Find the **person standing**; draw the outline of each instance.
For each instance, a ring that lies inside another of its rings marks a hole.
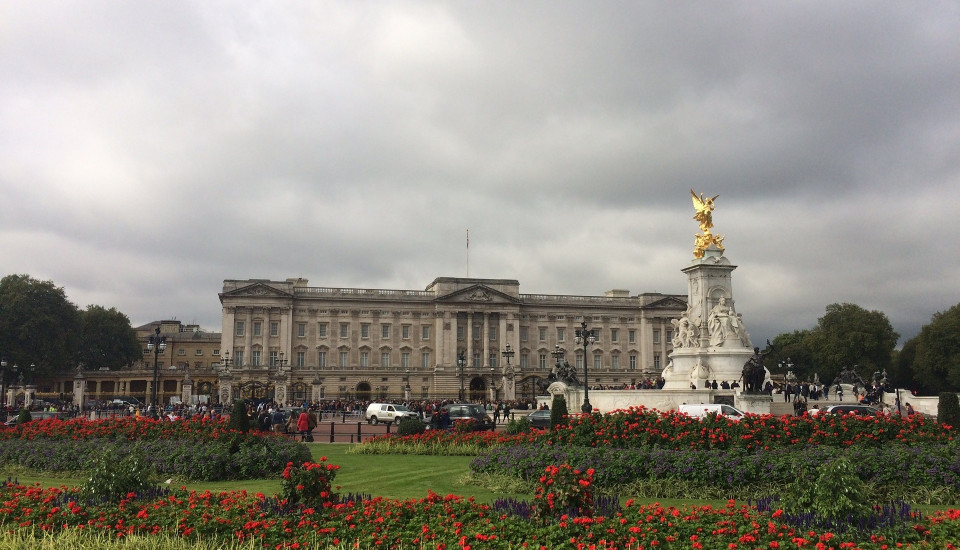
[[[310,416],[305,408],[300,410],[301,412],[297,420],[297,429],[300,435],[302,441],[307,441],[307,436],[310,430]]]

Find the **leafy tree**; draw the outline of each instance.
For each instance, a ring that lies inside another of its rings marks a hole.
[[[80,333],[80,315],[75,305],[67,299],[63,288],[57,287],[50,281],[39,281],[27,275],[9,275],[0,280],[0,351],[6,359],[23,365],[36,364],[35,375],[45,375],[71,368],[76,363]]]
[[[115,369],[131,364],[142,357],[142,352],[134,330],[131,325],[128,317],[114,308],[107,309],[101,306],[92,305],[81,313],[81,340],[79,344],[78,360],[88,369],[97,369],[104,367]]]
[[[828,305],[824,316],[819,319],[817,327],[811,331],[807,342],[821,380],[828,383],[834,379],[843,368],[856,368],[857,372],[866,380],[871,379],[874,372],[885,370],[892,365],[892,353],[899,337],[884,313],[877,311],[868,311],[854,304],[845,303]]]
[[[904,358],[904,363],[910,358],[913,379],[924,393],[936,393],[944,391],[960,391],[960,303],[946,311],[934,314],[930,323],[924,326],[918,336],[908,342],[904,347],[905,352],[910,346],[912,357]]]
[[[808,340],[810,336],[810,330],[799,330],[792,333],[783,333],[774,338],[772,342],[773,350],[765,359],[765,366],[772,372],[777,372],[781,363],[788,363],[794,364],[791,368],[800,380],[812,381],[815,370]]]

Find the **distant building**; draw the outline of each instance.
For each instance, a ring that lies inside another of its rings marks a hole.
[[[457,398],[462,390],[467,399],[530,399],[541,393],[559,350],[581,374],[584,361],[588,362],[591,386],[624,386],[659,376],[672,346],[672,319],[678,318],[686,308],[686,296],[647,293],[631,296],[627,290],[612,290],[601,296],[521,294],[517,280],[440,277],[423,290],[404,290],[310,287],[306,279],[268,280],[225,280],[220,298],[223,308],[222,350],[228,370],[221,378],[220,398],[223,402],[235,397],[272,398],[282,402],[345,398],[350,399]],[[598,338],[585,354],[574,338],[584,321]],[[466,363],[461,373],[457,360],[462,354]],[[513,351],[509,366],[502,352]]]
[[[221,341],[221,333],[202,331],[198,325],[184,324],[176,319],[150,322],[134,329],[143,351],[143,359],[120,370],[99,369],[94,365],[87,365],[79,379],[74,372],[38,380],[36,399],[74,401],[75,384],[84,384],[83,405],[112,401],[116,398],[133,398],[147,405],[152,397],[154,366],[154,352],[148,348],[149,337],[156,335],[156,329],[160,328],[160,335],[166,338],[166,349],[157,355],[158,401],[168,405],[172,398],[183,400],[186,385],[192,399],[215,401],[217,396]]]

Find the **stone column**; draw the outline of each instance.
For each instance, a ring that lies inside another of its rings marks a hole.
[[[193,383],[189,376],[188,372],[184,378],[181,385],[182,390],[181,393],[181,399],[184,405],[192,405],[192,397]]]
[[[73,393],[73,403],[79,410],[83,410],[85,403],[85,378],[81,370],[79,368],[74,378]]]

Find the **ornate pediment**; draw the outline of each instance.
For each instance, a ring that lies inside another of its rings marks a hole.
[[[221,294],[221,297],[273,297],[292,298],[293,294],[279,290],[264,283],[257,282],[252,284],[229,291]]]
[[[516,304],[521,301],[514,297],[481,284],[477,284],[451,293],[447,295],[439,297],[437,302],[452,302],[486,304]]]
[[[685,310],[688,305],[686,301],[674,296],[668,296],[659,300],[658,300],[644,306],[644,309],[669,309],[674,310],[676,309]]]

